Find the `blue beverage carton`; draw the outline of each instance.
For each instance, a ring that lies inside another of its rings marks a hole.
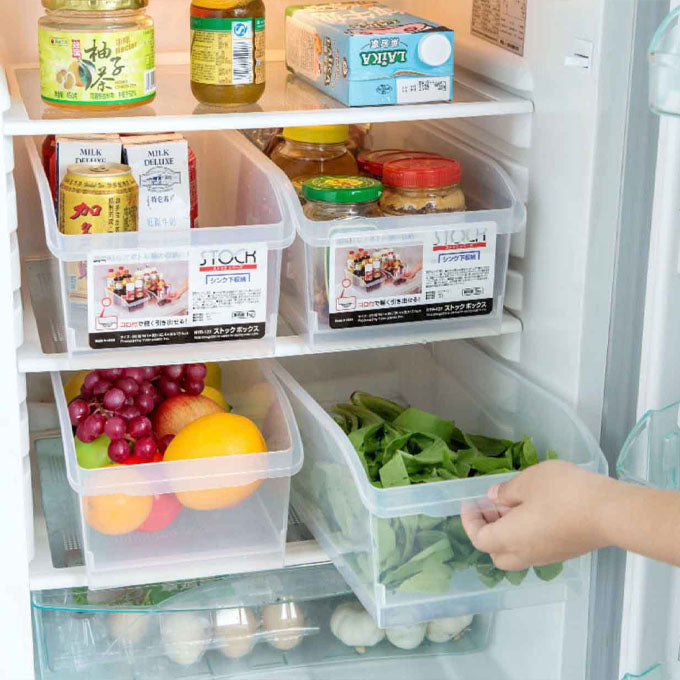
[[[382,4],[370,0],[287,7],[286,12],[286,59],[289,70],[349,106],[405,104],[424,102],[451,101],[453,94],[454,46],[454,32],[440,25],[403,12],[396,11]]]

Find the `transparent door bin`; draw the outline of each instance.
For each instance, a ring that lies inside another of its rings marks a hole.
[[[659,27],[655,34],[649,49],[649,88],[650,108],[658,114],[680,116],[680,6],[672,10],[666,17]]]
[[[385,638],[363,649],[347,646],[331,632],[331,618],[337,607],[355,601],[348,587],[332,565],[320,565],[273,572],[91,592],[84,589],[40,591],[32,594],[37,666],[40,678],[128,677],[132,672],[137,680],[162,677],[225,678],[263,671],[273,672],[298,668],[402,658],[406,659],[479,652],[489,643],[492,620],[488,614],[449,624],[456,637],[435,643],[426,638],[410,650],[398,648]],[[339,632],[346,637],[348,628]]]
[[[218,455],[213,457],[86,469],[79,466],[62,381],[69,376],[52,373],[52,380],[62,433],[68,481],[80,498],[84,558],[91,588],[123,583],[154,581],[154,571],[159,565],[186,564],[187,574],[241,572],[283,566],[291,477],[301,468],[303,455],[298,431],[289,403],[264,362],[230,362],[222,365],[222,393],[235,412],[250,418],[260,429],[267,443],[267,453],[240,455]],[[143,524],[139,525],[139,516],[147,513],[149,501],[152,508]]]
[[[656,488],[671,490],[680,490],[680,401],[659,410],[649,410],[636,425],[628,437],[621,451],[617,464],[617,475],[622,480]]]
[[[197,249],[211,258],[215,254],[220,265],[224,253],[238,253],[259,244],[268,259],[261,278],[267,282],[263,297],[265,330],[252,339],[237,340],[232,333],[222,332],[219,340],[229,340],[237,357],[239,349],[235,345],[246,343],[251,355],[254,349],[253,343],[260,343],[263,356],[273,355],[279,302],[281,252],[294,240],[294,229],[287,212],[287,199],[281,190],[286,176],[262,155],[253,153],[252,146],[238,133],[232,131],[188,133],[184,135],[196,154],[200,228],[173,231],[163,230],[81,235],[67,235],[59,231],[50,188],[40,157],[41,138],[26,138],[27,149],[40,196],[47,246],[59,263],[61,294],[68,352],[94,351],[89,340],[87,260],[95,255],[119,259],[113,267],[124,265],[134,271],[138,268],[152,267],[166,274],[171,285],[166,291],[180,296],[173,302],[163,301],[150,292],[132,305],[118,295],[107,295],[103,276],[97,278],[97,299],[107,296],[115,303],[96,311],[107,317],[117,314],[120,319],[114,330],[124,329],[126,320],[133,321],[140,316],[182,316],[187,314],[186,294],[180,295],[185,281],[190,280],[192,287],[203,274],[190,276],[189,249]],[[250,323],[249,309],[233,313],[232,324]],[[136,252],[134,260],[128,262],[124,256]]]
[[[588,562],[583,558],[565,563],[561,574],[547,582],[531,571],[519,586],[512,583],[514,576],[499,579],[490,562],[467,569],[459,563],[453,573],[441,565],[450,563],[445,559],[426,566],[420,562],[434,537],[447,540],[455,556],[466,555],[471,551],[459,519],[463,503],[484,497],[490,486],[513,476],[507,474],[381,489],[372,486],[348,437],[324,410],[339,402],[345,402],[354,391],[364,391],[453,419],[465,431],[516,440],[530,434],[539,453],[553,448],[561,459],[571,461],[589,470],[606,470],[606,464],[597,443],[571,410],[539,387],[467,343],[457,343],[456,347],[447,347],[447,359],[424,348],[368,351],[360,355],[320,356],[282,361],[276,372],[289,396],[305,448],[305,465],[293,482],[291,504],[380,626],[406,625],[419,621],[499,609],[507,609],[565,600],[580,592]]]
[[[416,124],[409,128],[408,149],[434,151],[459,160],[463,170],[462,187],[466,197],[468,211],[435,215],[394,216],[315,222],[307,218],[291,184],[285,186],[298,235],[294,244],[284,252],[281,304],[282,313],[298,333],[306,335],[310,344],[345,344],[353,339],[369,340],[383,337],[408,339],[423,334],[469,327],[485,327],[500,333],[511,235],[520,232],[526,224],[526,209],[509,177],[497,163],[450,135],[445,136],[433,128]],[[425,314],[413,316],[422,320],[376,325],[364,320],[355,327],[331,327],[329,313],[362,312],[366,299],[400,296],[421,290],[405,279],[397,286],[387,274],[380,285],[368,289],[353,278],[346,281],[353,284],[338,297],[335,282],[330,282],[330,259],[335,251],[359,246],[368,250],[387,248],[405,254],[404,248],[411,248],[413,282],[417,282],[417,261],[420,256],[413,249],[437,233],[444,243],[489,227],[497,232],[494,264],[494,281],[490,313],[424,321]],[[388,128],[381,145],[386,148],[400,143],[391,141]],[[360,243],[346,240],[359,235],[367,238]],[[357,300],[352,307],[346,307],[348,300]]]

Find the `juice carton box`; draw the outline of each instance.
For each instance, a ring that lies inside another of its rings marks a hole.
[[[431,21],[392,9],[376,1],[352,1],[287,7],[285,29],[287,66],[295,74],[344,103],[351,106],[400,104],[451,100],[453,94],[454,32]]]

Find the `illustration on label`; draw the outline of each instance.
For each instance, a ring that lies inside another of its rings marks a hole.
[[[109,255],[90,255],[87,266],[89,335],[91,348],[119,347],[262,338],[265,333],[267,290],[267,247],[260,243],[240,247],[211,249],[191,248],[162,251],[127,251]]]
[[[468,227],[439,230],[422,235],[389,233],[340,236],[334,238],[334,245],[329,254],[329,321],[332,329],[483,315],[493,312],[496,232],[495,223],[484,223]]]

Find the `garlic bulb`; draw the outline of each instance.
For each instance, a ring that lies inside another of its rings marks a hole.
[[[210,620],[206,615],[192,612],[174,612],[163,615],[161,622],[161,632],[166,656],[174,662],[182,666],[189,666],[199,661],[211,640]]]
[[[242,607],[238,608],[226,609],[217,611],[214,633],[214,637],[217,647],[227,658],[238,659],[247,655],[253,648],[257,639],[258,620],[254,613],[249,608]]]
[[[367,647],[375,646],[385,638],[385,631],[379,628],[372,618],[359,602],[350,602],[338,606],[333,613],[330,622],[331,633],[346,645],[354,647],[359,654],[365,653]]]
[[[427,625],[423,623],[409,626],[402,626],[385,629],[387,639],[396,647],[405,650],[412,650],[418,647],[423,641],[425,637]]]
[[[271,634],[266,638],[270,645],[282,651],[290,651],[299,645],[302,640],[305,623],[305,618],[302,610],[299,605],[293,602],[270,605],[264,608],[262,615],[264,631]]]
[[[124,645],[130,645],[138,643],[144,636],[148,629],[151,617],[148,613],[118,612],[109,613],[108,620],[108,625],[110,634],[113,639]]]
[[[434,643],[444,643],[461,636],[464,631],[471,625],[474,617],[471,615],[463,615],[465,616],[454,617],[435,620],[427,624],[427,630],[426,635],[428,640]]]

